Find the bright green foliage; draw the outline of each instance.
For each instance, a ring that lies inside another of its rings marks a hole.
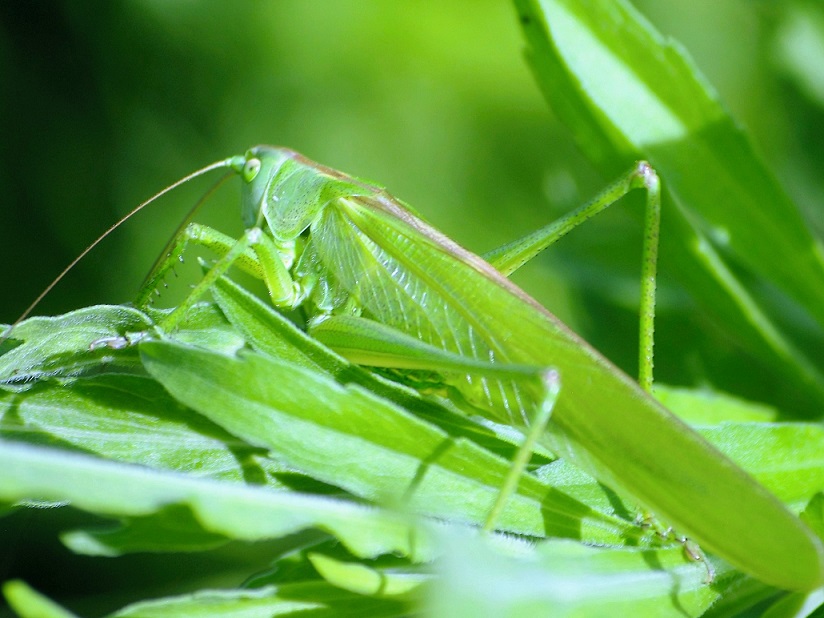
[[[22,616],[30,616],[40,618],[71,618],[76,616],[30,588],[24,582],[17,580],[10,580],[3,585],[3,594],[11,606]]]
[[[31,318],[0,345],[0,505],[9,522],[32,516],[26,535],[55,536],[37,523],[59,527],[62,544],[103,564],[126,564],[131,587],[95,607],[70,594],[60,600],[84,615],[139,616],[402,616],[419,613],[436,616],[734,615],[776,601],[766,616],[808,615],[822,603],[821,592],[782,594],[711,555],[716,580],[708,586],[706,565],[688,560],[682,544],[655,531],[671,522],[639,523],[642,511],[630,495],[616,492],[630,466],[616,468],[614,488],[598,482],[568,460],[555,458],[570,436],[554,430],[536,452],[495,527],[508,535],[477,534],[522,437],[518,429],[463,415],[441,389],[438,377],[410,382],[405,374],[372,371],[353,365],[296,327],[294,323],[228,278],[216,282],[212,303],[196,304],[170,334],[152,330],[168,313],[121,306],[93,306],[55,318]],[[727,340],[756,356],[791,402],[753,403],[721,394],[709,386],[700,390],[656,388],[659,399],[822,536],[824,434],[819,423],[824,381],[815,345],[822,340],[822,251],[779,184],[679,46],[660,36],[623,0],[516,2],[536,79],[553,108],[590,158],[611,176],[640,156],[652,161],[664,182],[663,261],[694,303]],[[757,521],[752,534],[769,539],[780,555],[788,540],[763,513],[733,512],[736,495],[692,505],[698,528],[722,544],[745,571],[767,572],[772,565],[748,564],[754,544],[739,543],[724,530],[724,520]],[[785,24],[781,62],[815,93],[814,67],[795,51],[789,33],[803,29],[808,50],[817,37],[815,8],[794,8]],[[2,588],[10,605],[20,616],[72,616],[18,580]],[[141,552],[168,556],[163,589],[142,584]],[[706,463],[665,451],[663,476]],[[775,572],[810,571],[791,550],[771,567]],[[197,569],[187,574],[170,552],[185,552]],[[800,412],[814,422],[779,422]],[[710,474],[706,491],[725,491]]]
[[[467,591],[460,596],[436,594],[435,613],[454,611],[445,599],[475,607],[478,602],[513,613],[558,607],[558,611],[618,611],[616,607],[656,607],[664,616],[675,601],[669,592],[678,581],[679,604],[699,614],[740,577],[716,560],[717,580],[712,588],[705,586],[706,567],[687,561],[679,544],[655,551],[663,541],[632,524],[633,510],[580,472],[558,460],[522,480],[500,521],[503,528],[537,537],[547,535],[603,545],[648,547],[649,554],[638,549],[585,551],[551,543],[538,554],[553,556],[544,568],[527,547],[484,544],[458,529],[416,525],[408,510],[464,525],[481,521],[509,464],[496,453],[511,454],[512,448],[476,424],[333,356],[228,280],[220,285],[223,306],[255,308],[256,320],[242,320],[254,332],[254,324],[278,321],[286,363],[257,353],[160,341],[139,344],[144,367],[161,377],[174,398],[190,401],[216,425],[174,403],[149,376],[125,373],[30,382],[5,396],[4,434],[20,442],[51,442],[100,454],[95,458],[48,448],[3,443],[3,469],[15,471],[1,485],[3,501],[34,500],[40,504],[63,504],[120,519],[120,528],[78,530],[63,534],[63,543],[83,554],[114,556],[137,551],[207,551],[233,539],[262,540],[312,527],[338,538],[354,556],[343,560],[327,553],[306,554],[315,583],[289,583],[247,592],[206,593],[130,607],[126,612],[210,612],[214,602],[224,603],[231,614],[255,599],[271,611],[295,611],[299,607],[357,608],[372,615],[394,615],[418,600],[428,579],[411,565],[446,552],[442,585]],[[820,453],[818,428],[801,424],[729,423],[702,430],[707,437],[792,503],[823,485],[811,454]],[[460,569],[456,563],[499,573],[506,596],[487,599],[472,588],[489,576]],[[63,326],[94,316],[121,316],[108,323],[118,333],[130,315],[101,306],[63,317]],[[385,574],[351,560],[383,554],[407,557]],[[227,341],[225,324],[200,319],[203,341]],[[351,503],[348,492],[386,506],[376,512]],[[605,590],[600,596],[569,597],[570,586]],[[109,351],[113,361],[134,352],[128,349]],[[406,401],[417,417],[385,398]],[[331,380],[318,366],[334,368],[339,381]],[[293,362],[314,356],[314,370]],[[768,464],[770,456],[781,463],[777,478]],[[301,482],[292,469],[324,483]],[[142,468],[109,462],[98,457],[142,464]],[[266,327],[256,345],[279,329]],[[809,444],[809,452],[797,452],[791,445]],[[507,577],[535,586],[507,584]],[[63,422],[52,420],[59,404]],[[395,600],[378,600],[394,589]],[[763,456],[751,447],[764,444]],[[61,391],[65,405],[54,402]],[[190,339],[197,330],[187,324]],[[650,581],[648,568],[659,574]]]
[[[445,542],[454,549],[442,563],[431,604],[433,615],[438,617],[505,616],[517,617],[611,615],[663,616],[672,615],[675,605],[682,616],[701,616],[718,596],[718,591],[705,584],[704,573],[693,565],[684,564],[678,548],[657,551],[634,548],[607,550],[559,541],[543,543],[519,553],[494,551],[476,540],[458,537],[460,548],[454,548],[454,538]]]
[[[824,333],[824,254],[820,240],[814,239],[800,214],[716,96],[677,44],[662,38],[628,3],[605,0],[582,2],[563,0],[518,0],[517,5],[528,43],[527,56],[542,92],[588,156],[604,169],[615,171],[620,162],[640,158],[648,159],[664,179],[673,203],[664,216],[661,251],[702,309],[724,325],[726,331],[754,353],[771,360],[777,376],[795,381],[819,406],[824,400],[824,375],[775,322],[781,318],[772,312],[793,310],[793,300],[817,322],[816,337]],[[774,299],[764,297],[756,282],[784,291],[787,296],[776,309]]]

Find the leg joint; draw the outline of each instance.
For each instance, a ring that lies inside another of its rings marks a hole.
[[[655,192],[659,191],[660,181],[656,172],[652,166],[647,161],[641,160],[636,163],[632,183],[633,187],[642,188]]]

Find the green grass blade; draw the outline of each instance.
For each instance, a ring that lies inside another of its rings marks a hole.
[[[712,391],[668,388],[656,386],[656,396],[681,418],[691,424],[700,434],[772,492],[795,512],[801,511],[813,494],[824,490],[824,429],[819,423],[774,422],[779,416],[779,411],[771,407]]]
[[[341,500],[203,479],[196,479],[175,473],[162,472],[47,448],[1,442],[0,447],[0,468],[14,473],[0,475],[0,500],[11,503],[28,500],[68,503],[79,509],[109,517],[143,517],[154,514],[172,504],[180,504],[190,509],[193,517],[204,530],[233,539],[252,541],[277,538],[308,528],[318,528],[335,536],[357,557],[372,557],[387,553],[396,553],[417,560],[430,560],[436,553],[429,533],[406,518]]]
[[[141,353],[146,368],[178,399],[252,445],[270,448],[274,456],[305,473],[368,499],[395,504],[424,514],[477,525],[485,519],[511,464],[461,437],[457,438],[354,385],[341,386],[326,376],[253,353],[234,357],[163,341],[141,343]],[[499,529],[539,536],[554,535],[618,544],[644,533],[631,523],[607,513],[598,512],[527,475],[499,519]]]
[[[702,435],[749,473],[795,511],[799,511],[813,495],[824,490],[824,429],[820,424],[802,423],[724,423],[720,425],[696,428]]]
[[[31,588],[23,582],[18,580],[12,580],[4,583],[2,588],[4,596],[17,615],[21,618],[75,618],[76,615],[61,607]]]
[[[431,616],[447,618],[493,616],[543,617],[604,616],[654,616],[667,617],[700,616],[729,584],[722,568],[715,586],[705,585],[706,570],[703,564],[687,561],[681,548],[657,550],[594,548],[561,541],[548,541],[528,550],[506,551],[480,539],[454,538],[446,540],[446,554],[439,562],[439,577],[434,581],[430,602]]]
[[[683,282],[706,312],[723,321],[727,329],[757,353],[771,355],[778,371],[788,373],[781,365],[789,362],[804,374],[804,385],[820,402],[824,397],[824,377],[777,328],[758,286],[745,287],[735,282],[729,265],[742,266],[794,299],[819,322],[818,339],[824,332],[824,256],[820,242],[811,235],[799,212],[680,47],[659,35],[626,1],[515,0],[528,45],[527,53],[535,76],[546,98],[589,156],[610,173],[625,166],[628,160],[641,157],[652,162],[679,208],[668,208],[663,216],[662,263],[674,264]]]
[[[819,492],[812,498],[802,514],[802,519],[822,538],[824,538],[824,493]]]
[[[169,618],[183,616],[194,618],[269,618],[275,616],[287,616],[321,618],[359,618],[365,616],[377,618],[398,618],[409,615],[410,607],[406,604],[391,600],[367,597],[336,588],[323,581],[312,581],[246,590],[204,590],[193,594],[135,603],[113,614],[109,618]]]
[[[678,45],[661,37],[627,2],[594,0],[582,3],[563,0],[518,3],[530,45],[530,57],[543,90],[547,92],[553,72],[565,71],[579,86],[556,96],[568,97],[567,106],[580,106],[582,119],[573,122],[576,129],[586,123],[607,148],[645,155],[666,179],[668,170],[681,170],[668,181],[671,191],[707,224],[729,232],[728,246],[746,263],[795,295],[824,323],[824,286],[809,287],[809,281],[824,282],[824,262],[820,243],[814,240],[796,209],[706,83]],[[764,251],[765,239],[769,239],[769,251]]]
[[[0,434],[3,438],[39,444],[59,445],[63,448],[96,454],[104,458],[161,469],[176,470],[193,475],[239,481],[252,477],[265,478],[253,456],[262,453],[227,433],[218,426],[195,414],[170,397],[159,384],[145,375],[106,374],[98,376],[77,379],[70,384],[44,380],[23,393],[0,393]]]
[[[310,337],[269,305],[239,286],[225,276],[216,283],[213,293],[216,301],[226,317],[254,348],[281,360],[312,370],[320,370],[335,375],[352,370],[352,365],[347,361]]]
[[[432,575],[427,573],[404,571],[397,569],[381,569],[359,563],[344,561],[319,553],[309,553],[307,556],[312,565],[323,577],[327,581],[340,588],[364,595],[386,597],[408,596],[417,591],[422,584],[432,580]]]
[[[669,387],[658,384],[654,388],[654,397],[685,422],[695,425],[710,425],[723,422],[768,422],[778,420],[779,411],[770,406],[749,401],[723,393],[706,389],[693,389]]]
[[[187,506],[178,504],[162,507],[149,515],[136,517],[124,517],[118,525],[101,527],[97,526],[66,531],[60,534],[60,539],[63,544],[75,553],[90,556],[116,557],[136,552],[199,552],[217,548],[229,542],[232,538],[205,529]]]
[[[809,593],[794,593],[781,598],[762,614],[762,618],[784,618],[790,616],[794,618],[803,618],[820,615],[819,610],[824,603],[824,589],[819,589]]]

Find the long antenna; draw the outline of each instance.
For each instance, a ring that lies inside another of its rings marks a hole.
[[[81,252],[35,299],[9,327],[7,331],[0,338],[0,344],[9,338],[14,328],[27,317],[49,292],[92,250],[103,240],[124,223],[144,208],[162,196],[181,185],[193,179],[216,169],[230,167],[234,158],[231,158],[212,163],[176,181],[137,206],[110,227],[101,235]]]

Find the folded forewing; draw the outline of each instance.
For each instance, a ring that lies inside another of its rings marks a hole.
[[[508,341],[476,314],[487,300],[484,290],[462,284],[467,282],[458,270],[472,268],[443,253],[439,246],[389,214],[364,205],[353,199],[339,200],[327,208],[312,227],[312,241],[321,260],[345,289],[359,300],[365,315],[402,331],[424,342],[453,353],[485,362],[516,363],[507,346]],[[487,410],[495,420],[526,425],[534,403],[531,385],[476,375],[447,376],[448,381],[459,389],[470,402]]]

